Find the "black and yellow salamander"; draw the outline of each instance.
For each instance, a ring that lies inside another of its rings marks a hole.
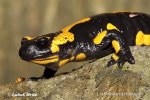
[[[27,36],[22,39],[21,43],[21,47],[19,51],[19,54],[22,59],[31,62],[45,66],[45,70],[43,75],[40,77],[32,77],[31,80],[36,80],[45,78],[47,79],[54,76],[55,73],[58,69],[60,67],[67,63],[75,61],[79,61],[96,59],[112,54],[112,56],[110,60],[107,65],[108,67],[113,65],[117,63],[119,68],[121,69],[125,62],[130,62],[128,63],[134,64],[135,62],[134,58],[131,53],[129,46],[133,46],[137,45],[141,46],[145,45],[146,46],[150,46],[150,15],[145,14],[141,13],[123,12],[119,12],[117,13],[106,13],[97,15],[92,17],[88,17],[74,23],[68,26],[57,32],[53,33],[51,33],[34,38]]]

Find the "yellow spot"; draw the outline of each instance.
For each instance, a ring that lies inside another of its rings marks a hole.
[[[74,60],[74,56],[71,57],[67,59],[62,60],[60,61],[58,66],[62,66],[70,61]]]
[[[110,23],[108,23],[107,26],[107,30],[113,30],[114,29],[119,31],[119,29],[117,27]]]
[[[51,52],[54,53],[59,52],[60,49],[59,49],[58,45],[52,44],[51,45]]]
[[[59,45],[62,45],[67,43],[68,42],[73,42],[74,40],[74,34],[73,34],[70,32],[62,32],[64,33],[60,33],[58,36],[54,37],[54,40],[52,41],[51,48],[52,53],[59,52]]]
[[[98,33],[98,34],[93,40],[94,44],[100,44],[105,36],[106,36],[107,32],[106,30],[100,33]]]
[[[139,31],[136,36],[136,45],[150,45],[150,35],[143,35],[145,34],[141,31]]]
[[[86,58],[86,55],[83,53],[81,53],[76,56],[76,60],[82,60]]]
[[[67,41],[72,42],[74,39],[74,34],[68,31],[72,28],[72,27],[76,25],[76,24],[83,23],[90,20],[90,18],[85,18],[81,20],[76,22],[76,23],[70,25],[62,29],[62,33],[55,37],[53,43],[59,45],[59,44],[63,44],[67,42]]]
[[[90,20],[92,18],[85,18],[81,20],[76,22],[75,23],[68,26],[62,29],[63,32],[68,32],[71,28],[77,24],[86,22]]]
[[[58,55],[55,55],[50,57],[39,59],[31,60],[31,62],[39,64],[47,64],[51,63],[56,62],[59,60]]]
[[[118,53],[120,49],[120,45],[118,41],[114,40],[112,41],[112,45],[114,48],[116,53]]]
[[[116,62],[119,58],[117,55],[113,54],[112,57]]]
[[[62,32],[64,33],[60,33],[58,36],[54,37],[54,41],[53,39],[52,44],[61,45],[67,43],[69,40],[69,42],[73,42],[74,40],[74,34],[73,34],[70,32]]]
[[[55,62],[59,61],[58,60],[58,58],[54,58],[56,59],[46,60],[40,61],[36,60],[32,60],[31,62],[39,64],[47,64]]]
[[[28,40],[32,40],[33,38],[29,36],[24,36],[26,37],[22,37]]]
[[[67,43],[68,42],[73,42],[74,40],[74,34],[68,31],[72,28],[72,27],[76,25],[76,24],[83,23],[90,20],[90,18],[87,18],[83,19],[75,23],[70,25],[63,29],[62,30],[62,34],[61,32],[58,36],[54,37],[54,41],[53,39],[51,46],[52,53],[59,52],[59,45],[62,45]]]
[[[146,45],[150,45],[150,35],[144,35],[144,44]]]
[[[136,36],[136,45],[143,45],[143,41],[144,35],[142,31],[139,31]]]
[[[70,59],[63,59],[65,60],[61,60],[59,63],[59,66],[61,66],[67,63]]]

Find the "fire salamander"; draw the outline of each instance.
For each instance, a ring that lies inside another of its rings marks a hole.
[[[22,39],[21,43],[21,47],[19,51],[19,54],[22,59],[31,62],[45,66],[45,70],[43,75],[40,77],[33,77],[29,79],[34,80],[36,80],[45,78],[47,79],[54,76],[55,72],[61,67],[65,64],[70,62],[96,59],[112,54],[112,56],[110,60],[107,65],[108,67],[113,65],[117,63],[119,69],[120,68],[121,69],[125,62],[130,62],[128,63],[134,64],[135,62],[134,58],[131,53],[129,46],[136,46],[134,45],[143,46],[150,46],[150,15],[149,15],[142,13],[123,12],[119,12],[117,13],[106,13],[97,15],[92,17],[88,17],[74,23],[68,26],[57,32],[53,33],[51,33],[34,38],[27,36]]]

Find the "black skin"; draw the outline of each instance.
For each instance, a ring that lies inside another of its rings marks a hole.
[[[83,60],[87,60],[96,59],[103,57],[104,57],[110,54],[115,53],[114,49],[111,44],[111,43],[114,39],[118,41],[120,45],[120,49],[118,53],[115,54],[120,58],[117,61],[112,58],[111,59],[108,63],[107,66],[109,67],[117,63],[120,70],[125,62],[129,62],[130,64],[134,64],[135,62],[134,58],[131,53],[129,46],[133,46],[137,44],[135,44],[136,35],[140,30],[146,34],[150,34],[150,16],[146,14],[140,13],[121,12],[119,13],[107,13],[94,16],[88,21],[74,25],[69,31],[70,32],[74,34],[74,38],[75,38],[73,42],[68,42],[64,44],[59,46],[60,47],[60,51],[55,53],[51,53],[50,46],[54,37],[55,37],[63,32],[61,31],[57,32],[48,34],[29,40],[25,38],[22,41],[22,45],[19,51],[19,54],[22,59],[30,62],[30,61],[35,59],[44,58],[54,55],[59,55],[59,60],[58,62],[42,65],[46,67],[45,68],[44,74],[40,77],[33,77],[29,80],[47,79],[54,76],[55,73],[58,69],[58,64],[61,60],[69,58],[78,54],[82,52],[86,55],[86,59]],[[117,29],[107,30],[107,34],[103,39],[101,43],[97,45],[93,43],[93,39],[96,37],[98,33],[103,31],[106,30],[106,24],[111,23],[117,27],[120,31],[115,30]],[[128,17],[130,16],[128,15],[136,15],[134,16]],[[50,39],[45,38],[50,36]],[[72,60],[75,61],[77,60]]]

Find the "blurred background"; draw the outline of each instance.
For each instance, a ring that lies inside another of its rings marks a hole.
[[[44,67],[34,64],[27,62],[21,60],[18,55],[18,51],[20,46],[20,42],[23,36],[31,36],[36,37],[36,36],[52,32],[58,31],[62,28],[76,21],[85,17],[91,16],[102,13],[108,12],[129,11],[138,12],[142,12],[150,14],[150,0],[0,0],[0,85],[12,82],[15,82],[15,79],[20,76],[24,77],[39,76],[43,73]],[[77,66],[77,63],[73,63],[74,66]],[[67,66],[73,66],[68,64]]]

